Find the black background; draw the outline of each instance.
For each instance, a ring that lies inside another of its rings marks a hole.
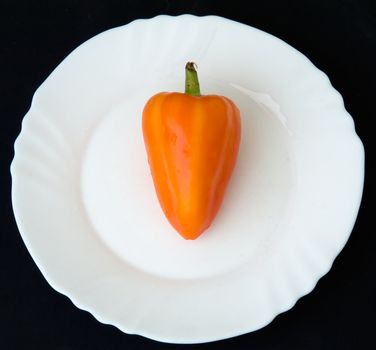
[[[344,97],[346,108],[355,120],[356,129],[364,144],[368,162],[374,131],[370,122],[376,118],[374,105],[376,90],[376,2],[371,0],[301,1],[125,1],[0,1],[0,167],[0,213],[1,223],[0,250],[0,349],[171,349],[187,347],[202,349],[227,349],[238,348],[261,349],[356,349],[373,348],[376,286],[375,282],[376,262],[374,251],[375,243],[375,231],[371,216],[371,169],[366,166],[365,190],[359,216],[349,241],[334,263],[330,272],[321,279],[313,292],[299,300],[292,310],[278,316],[269,326],[258,331],[231,339],[212,343],[188,346],[164,344],[133,335],[125,335],[112,326],[100,324],[89,313],[79,310],[64,296],[56,292],[48,285],[28,253],[18,232],[12,212],[10,196],[11,183],[9,167],[13,154],[13,143],[20,131],[21,121],[28,109],[34,92],[66,55],[83,42],[106,29],[125,24],[137,18],[149,18],[159,14],[176,15],[186,13],[200,15],[215,14],[248,24],[277,36],[299,50],[330,77],[332,84]]]

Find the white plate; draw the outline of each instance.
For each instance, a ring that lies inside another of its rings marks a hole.
[[[354,130],[353,120],[345,110],[341,96],[332,88],[327,77],[313,66],[307,58],[280,40],[259,30],[218,17],[197,17],[186,15],[178,17],[161,16],[148,20],[138,20],[128,25],[104,32],[80,46],[62,62],[36,92],[15,145],[15,156],[12,166],[12,195],[15,214],[21,234],[32,256],[48,282],[58,291],[68,296],[79,308],[89,311],[100,321],[114,325],[126,333],[135,333],[166,342],[189,343],[212,341],[253,331],[269,323],[277,314],[292,307],[298,298],[311,291],[320,277],[326,273],[349,237],[360,205],[363,182],[364,154],[362,145]],[[222,208],[211,228],[195,241],[185,241],[178,236],[167,222],[157,201],[147,163],[141,132],[141,114],[144,102],[158,91],[183,91],[184,65],[189,59],[198,63],[202,92],[226,95],[235,101],[241,111],[243,128],[238,162]]]

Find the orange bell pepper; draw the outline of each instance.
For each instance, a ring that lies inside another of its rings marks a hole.
[[[194,63],[188,62],[185,69],[186,75],[185,93],[171,92],[164,92],[153,95],[144,107],[142,123],[143,135],[154,185],[159,201],[165,215],[174,228],[186,239],[195,239],[210,226],[221,205],[227,185],[232,174],[236,161],[240,142],[241,128],[240,114],[238,109],[232,101],[226,97],[215,95],[201,95],[197,74]]]

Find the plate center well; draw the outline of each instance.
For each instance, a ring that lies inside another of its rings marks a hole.
[[[151,274],[167,278],[203,278],[228,272],[251,260],[257,267],[258,259],[265,258],[283,237],[291,208],[294,178],[293,158],[289,146],[290,135],[283,116],[274,102],[268,95],[255,93],[233,84],[219,84],[207,78],[209,91],[228,96],[239,106],[242,119],[242,137],[237,165],[227,190],[221,210],[210,228],[195,241],[187,241],[181,238],[169,224],[159,205],[154,189],[143,142],[141,123],[142,110],[147,99],[157,91],[162,91],[157,87],[134,95],[124,100],[106,115],[98,125],[89,142],[83,162],[81,177],[82,198],[89,217],[96,232],[104,243],[128,264]]]

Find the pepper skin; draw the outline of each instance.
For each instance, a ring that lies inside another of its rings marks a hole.
[[[199,88],[193,89],[195,93],[190,93],[186,83],[186,93],[170,92],[164,92],[154,95],[147,103],[143,112],[142,128],[148,159],[155,188],[160,204],[167,218],[171,224],[182,237],[189,240],[195,239],[205,230],[209,227],[220,208],[226,188],[233,171],[236,161],[240,142],[241,126],[239,110],[231,100],[223,96],[211,95],[200,95]]]

